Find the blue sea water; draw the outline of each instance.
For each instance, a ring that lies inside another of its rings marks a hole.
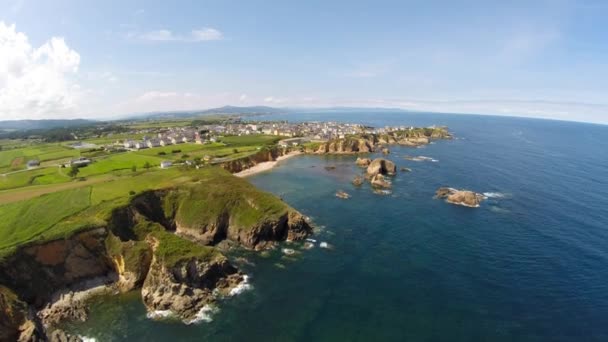
[[[311,218],[317,227],[315,247],[306,251],[300,243],[285,246],[297,250],[296,256],[285,256],[279,249],[267,255],[243,251],[250,264],[238,264],[251,278],[252,289],[221,303],[211,322],[188,326],[175,322],[159,322],[148,319],[137,294],[100,299],[92,306],[90,321],[67,326],[71,331],[103,341],[413,341],[608,341],[608,126],[555,121],[485,116],[434,114],[316,112],[270,116],[265,119],[314,120],[334,120],[375,125],[447,125],[457,139],[436,142],[421,148],[392,147],[389,157],[400,167],[412,168],[412,172],[398,172],[390,195],[375,195],[367,184],[357,189],[349,182],[362,171],[354,165],[355,156],[299,156],[282,162],[278,168],[249,178],[254,185],[281,196],[285,201]],[[433,198],[435,190],[444,185],[486,193],[489,197],[479,208],[458,207]],[[405,160],[407,155],[432,157],[438,162]],[[334,197],[336,190],[344,190],[353,196],[346,201]],[[319,248],[320,241],[327,242],[331,248]],[[329,165],[337,167],[331,172],[324,168]]]

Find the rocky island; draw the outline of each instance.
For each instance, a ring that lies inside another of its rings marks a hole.
[[[445,199],[447,202],[452,204],[470,207],[479,207],[481,202],[487,198],[484,195],[467,190],[460,190],[452,188],[446,187],[440,187],[436,192],[436,197]]]

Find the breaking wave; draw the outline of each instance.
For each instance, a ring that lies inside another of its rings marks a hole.
[[[92,337],[82,336],[79,335],[78,337],[84,342],[97,342],[97,340],[96,339]]]
[[[230,290],[229,295],[230,296],[234,296],[242,293],[248,290],[250,290],[254,287],[249,283],[249,276],[244,274],[243,281],[240,283],[235,287]]]
[[[156,310],[147,313],[147,318],[156,320],[161,319],[162,319],[174,316],[174,314],[172,311],[168,310]]]
[[[205,305],[199,311],[195,316],[195,317],[190,320],[184,321],[184,323],[188,325],[195,324],[202,322],[206,322],[208,323],[213,321],[212,315],[220,311],[219,310],[219,309],[210,305]]]

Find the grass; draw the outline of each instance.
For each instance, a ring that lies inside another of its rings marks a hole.
[[[28,160],[36,159],[42,162],[75,157],[80,156],[80,151],[58,144],[44,144],[40,143],[24,147],[12,149],[6,149],[4,145],[2,150],[0,152],[0,168],[14,170],[23,169]],[[16,161],[20,161],[17,164]]]
[[[165,211],[189,226],[200,227],[213,223],[223,214],[231,215],[230,225],[239,229],[251,228],[266,220],[274,219],[285,214],[289,207],[274,196],[259,191],[245,180],[233,176],[219,167],[205,167],[199,170],[176,167],[162,170],[157,167],[162,160],[182,158],[182,154],[188,154],[190,159],[207,156],[225,160],[248,156],[269,145],[275,144],[279,136],[226,136],[223,142],[203,145],[188,143],[138,151],[96,156],[92,164],[81,168],[78,177],[82,177],[83,181],[74,180],[67,176],[67,170],[54,165],[60,160],[66,160],[87,153],[61,144],[51,144],[16,141],[1,141],[3,148],[0,152],[0,168],[3,172],[23,168],[29,159],[39,159],[43,166],[36,169],[11,172],[0,177],[0,259],[14,252],[19,246],[68,237],[80,231],[100,227],[107,227],[116,209],[129,205],[132,195],[155,189],[172,189],[164,200]],[[157,252],[164,262],[170,265],[189,258],[205,259],[222,256],[211,247],[203,247],[173,235],[154,223],[145,221],[132,228],[146,234],[151,234],[160,242]],[[146,244],[140,240],[126,245],[120,242],[121,252],[130,263],[141,257]],[[112,137],[86,140],[95,143],[112,142],[122,137],[116,135]],[[154,166],[148,170],[143,167],[146,162]],[[110,247],[115,248],[117,243],[110,241]],[[167,154],[163,156],[157,155],[161,151]],[[180,153],[170,153],[179,148]],[[136,172],[131,171],[133,166],[137,168]]]
[[[0,205],[0,238],[0,254],[4,251],[17,245],[39,238],[43,240],[50,237],[44,234],[53,226],[63,219],[75,214],[90,206],[90,195],[91,189],[87,187],[44,195],[31,200]]]
[[[270,135],[244,135],[240,136],[224,136],[220,141],[232,147],[258,145],[272,145],[276,143],[284,137]]]
[[[78,176],[83,177],[108,173],[110,172],[122,170],[129,170],[135,165],[138,169],[142,169],[147,161],[152,166],[159,166],[163,158],[152,156],[145,156],[131,152],[126,153],[123,153],[111,155],[105,158],[100,159],[85,167],[80,168],[80,172]]]
[[[243,229],[251,228],[260,222],[277,218],[285,213],[288,208],[286,204],[271,194],[260,191],[245,180],[233,176],[226,171],[213,168],[209,168],[200,173],[200,181],[188,187],[184,188],[177,200],[179,202],[177,207],[176,218],[182,225],[194,228],[203,227],[216,223],[218,218],[223,214],[228,214],[231,220],[230,224]]]

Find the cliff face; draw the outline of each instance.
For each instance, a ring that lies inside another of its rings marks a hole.
[[[275,161],[279,157],[284,155],[288,153],[289,149],[275,147],[273,148],[264,149],[250,156],[242,158],[221,163],[219,165],[226,170],[232,173],[236,173],[252,167],[260,163],[270,161]]]
[[[368,136],[370,137],[348,138],[332,140],[318,145],[314,150],[308,149],[307,153],[328,154],[341,154],[364,153],[373,152],[376,141],[374,136]]]
[[[327,154],[339,154],[366,153],[375,151],[379,145],[389,145],[396,144],[415,147],[416,146],[428,144],[434,139],[449,139],[452,137],[446,127],[435,127],[433,128],[415,128],[395,131],[379,134],[362,134],[350,137],[332,140],[306,148],[306,153]]]
[[[23,248],[3,262],[0,268],[0,283],[16,291],[21,299],[38,307],[49,301],[55,291],[78,283],[84,280],[96,277],[109,275],[114,269],[105,248],[105,239],[108,232],[104,229],[96,229],[77,234],[69,238]]]

